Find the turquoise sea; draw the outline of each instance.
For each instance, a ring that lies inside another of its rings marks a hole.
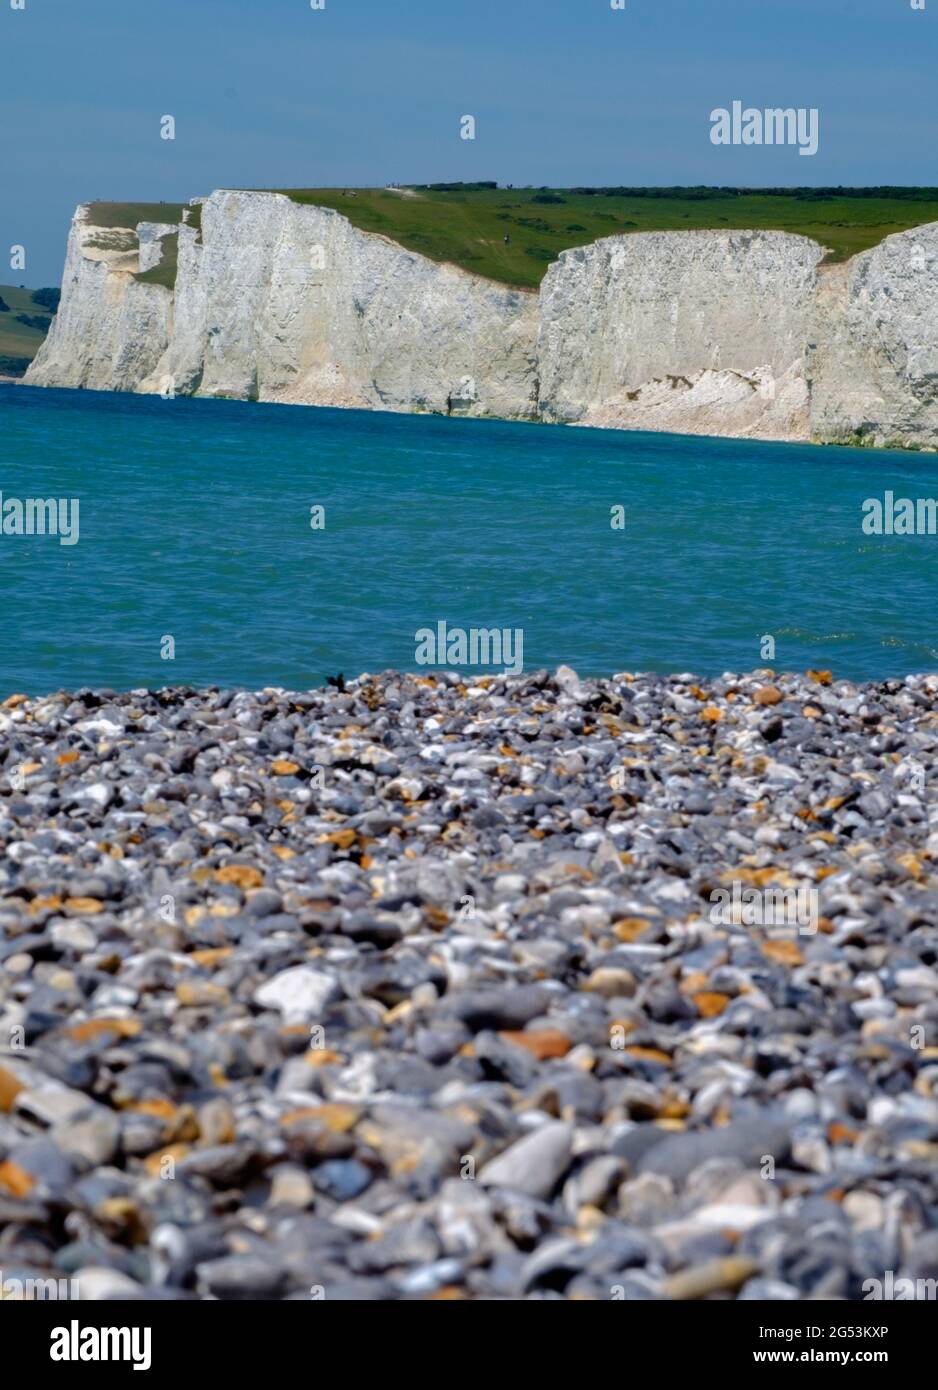
[[[4,498],[78,498],[79,542],[65,547],[56,537],[0,535],[0,696],[91,686],[119,689],[170,684],[309,687],[335,674],[415,667],[415,633],[424,626],[522,628],[525,669],[568,663],[584,675],[643,670],[717,673],[771,664],[780,669],[831,668],[837,676],[870,679],[938,668],[938,536],[866,536],[861,530],[862,502],[892,489],[897,497],[938,497],[938,462],[934,455],[776,444],[391,414],[0,386],[0,488]],[[776,660],[767,664],[759,649],[765,634],[775,638]],[[325,529],[311,529],[311,506],[325,507]],[[624,529],[610,526],[613,507],[624,507]],[[166,637],[174,638],[175,659],[161,659]]]

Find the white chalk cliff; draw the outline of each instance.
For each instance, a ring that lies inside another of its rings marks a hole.
[[[598,425],[782,438],[808,438],[808,395],[801,367],[811,323],[818,263],[823,249],[806,238],[775,232],[692,231],[618,236],[565,252],[549,267],[541,287],[538,352],[541,414],[547,419]]]
[[[622,235],[565,252],[549,267],[539,293],[507,288],[453,266],[437,264],[381,236],[362,232],[334,210],[297,204],[283,194],[220,191],[201,202],[201,226],[148,224],[125,230],[94,228],[86,208],[78,208],[70,233],[59,312],[25,379],[27,384],[183,394],[394,410],[418,410],[688,433],[938,447],[938,223],[895,235],[844,264],[823,265],[824,248],[804,237],[773,231],[700,231]],[[159,262],[168,234],[178,255],[174,290],[136,278]]]
[[[166,288],[137,282],[134,275],[156,261],[156,247],[161,236],[176,231],[176,227],[142,223],[138,229],[100,228],[89,225],[85,208],[79,207],[72,222],[63,275],[61,301],[47,337],[27,373],[29,384],[120,391],[135,391],[143,378],[155,365],[169,340],[173,315],[173,296]]]

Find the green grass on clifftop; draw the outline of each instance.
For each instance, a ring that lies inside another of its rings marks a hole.
[[[898,197],[836,195],[819,197],[807,191],[765,193],[712,189],[665,190],[674,196],[629,196],[540,188],[431,190],[416,188],[399,192],[374,189],[330,189],[280,189],[297,203],[334,207],[362,230],[384,235],[436,261],[449,262],[511,286],[537,288],[548,265],[564,249],[587,244],[603,237],[641,231],[771,229],[806,235],[829,249],[828,261],[842,260],[877,244],[887,236],[938,219],[938,191],[902,190]]]
[[[140,203],[94,202],[89,205],[89,223],[93,226],[105,228],[126,228],[135,230],[137,225],[142,222],[173,224],[181,222],[183,210],[188,204],[168,203]]]
[[[938,189],[752,190],[709,188],[644,189],[595,191],[536,188],[497,188],[457,184],[400,189],[279,189],[297,203],[335,208],[362,230],[383,235],[437,262],[447,262],[515,288],[537,289],[549,264],[565,249],[588,244],[604,237],[646,231],[772,229],[809,236],[828,249],[828,261],[841,261],[882,241],[888,235],[938,220]],[[181,223],[187,204],[94,202],[88,213],[93,226],[135,229],[139,222]],[[139,278],[172,288],[175,276],[175,250],[165,245],[163,265]],[[188,225],[201,228],[201,208],[189,208]]]
[[[125,235],[131,238],[123,249],[117,240],[108,248],[105,243],[104,249],[121,249],[136,250],[138,243],[135,229],[140,223],[175,224],[184,223],[201,232],[201,206],[190,207],[188,203],[126,203],[97,201],[89,204],[88,222],[91,226],[106,229],[112,229],[115,235]],[[178,265],[178,233],[170,233],[161,238],[162,255],[159,264],[146,271],[136,273],[135,278],[141,284],[158,285],[174,291]]]
[[[172,291],[175,287],[178,263],[178,232],[164,235],[160,240],[161,260],[147,271],[137,273],[135,277],[138,283],[160,285]]]

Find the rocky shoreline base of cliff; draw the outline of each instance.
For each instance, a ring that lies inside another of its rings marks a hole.
[[[863,1299],[892,1279],[938,1275],[938,793],[938,675],[856,686],[827,674],[581,678],[565,667],[510,677],[365,675],[345,687],[298,693],[173,690],[13,696],[0,707],[0,1250],[5,1296],[55,1278],[79,1298],[308,1299]]]

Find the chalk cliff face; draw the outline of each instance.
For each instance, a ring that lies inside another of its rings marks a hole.
[[[129,230],[93,228],[80,208],[70,233],[61,305],[48,337],[26,377],[27,384],[188,393],[298,403],[471,414],[625,428],[762,437],[938,447],[938,223],[892,237],[844,265],[822,266],[823,248],[807,238],[778,232],[705,231],[625,235],[566,252],[548,270],[539,294],[512,290],[416,254],[380,236],[364,233],[331,209],[298,205],[282,194],[221,191],[202,202],[201,227],[148,224]],[[168,232],[179,245],[174,290],[134,278],[159,263]]]
[[[602,402],[591,402],[575,423],[597,427],[796,441],[809,438],[809,397],[801,361],[796,361],[778,378],[768,364],[748,371],[739,369],[691,371],[687,376],[670,374],[645,383],[632,392],[614,393]]]
[[[283,195],[221,192],[203,203],[201,246],[193,228],[181,230],[173,335],[163,356],[137,389],[156,390],[164,378],[172,378],[179,390],[263,400],[520,417],[535,414],[537,296],[504,288],[450,266],[438,265],[383,238],[363,233],[333,210],[297,205]]]
[[[564,253],[549,267],[542,286],[538,351],[541,415],[558,421],[706,433],[760,434],[768,438],[808,436],[807,391],[800,371],[813,305],[817,265],[824,251],[807,238],[774,232],[715,232],[701,231],[614,237]]]
[[[87,221],[87,209],[79,207],[71,224],[62,284],[62,298],[47,337],[26,374],[27,384],[133,392],[159,359],[169,340],[173,303],[172,293],[159,286],[139,283],[133,276],[159,260],[159,239],[176,227],[141,223],[138,236],[131,230],[95,227]]]
[[[890,236],[874,248],[842,264],[822,269],[819,278],[816,321],[805,364],[811,385],[812,436],[827,441],[910,447],[938,446],[938,223]]]

